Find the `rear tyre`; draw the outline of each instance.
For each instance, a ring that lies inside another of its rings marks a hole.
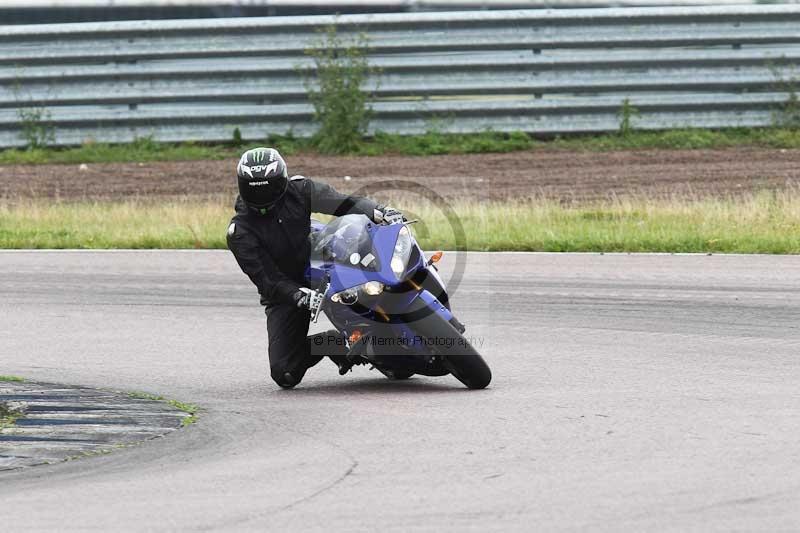
[[[409,324],[416,332],[425,337],[433,352],[442,357],[443,365],[460,381],[470,389],[482,389],[488,386],[492,378],[492,372],[482,357],[471,345],[450,323],[436,313],[431,312],[422,318]]]

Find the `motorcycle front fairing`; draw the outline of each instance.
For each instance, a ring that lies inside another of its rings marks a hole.
[[[347,215],[333,221],[326,226],[316,223],[312,225],[312,254],[308,275],[312,288],[323,279],[329,279],[328,299],[338,293],[356,288],[358,297],[348,305],[328,303],[324,311],[336,328],[347,336],[355,330],[366,336],[391,337],[398,344],[402,343],[402,353],[425,353],[425,348],[408,324],[414,318],[408,311],[413,307],[419,312],[436,312],[449,321],[453,319],[448,307],[416,281],[430,276],[445,297],[444,285],[435,270],[425,264],[424,255],[415,240],[411,237],[412,248],[401,272],[392,271],[391,264],[403,225],[376,225],[363,215]],[[357,288],[370,281],[382,283],[385,289],[379,295],[370,295]]]

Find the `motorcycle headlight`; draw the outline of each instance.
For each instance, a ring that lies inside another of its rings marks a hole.
[[[347,305],[352,305],[357,301],[358,297],[358,287],[352,287],[346,290],[333,294],[330,299],[335,303],[341,303]]]
[[[367,295],[374,296],[378,295],[382,293],[384,289],[384,284],[380,282],[376,281],[369,281],[371,282],[364,283],[361,287],[362,289]]]
[[[385,287],[383,283],[376,281],[370,281],[358,286],[352,287],[343,291],[336,293],[331,296],[331,300],[335,303],[341,303],[347,305],[353,305],[358,299],[358,291],[361,290],[367,295],[374,296],[381,294],[384,290]]]
[[[391,269],[397,278],[401,279],[406,269],[412,249],[412,240],[410,232],[407,226],[403,226],[399,231],[392,258],[390,264]]]

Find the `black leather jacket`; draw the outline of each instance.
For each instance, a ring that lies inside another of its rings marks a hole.
[[[309,233],[311,212],[316,212],[339,216],[354,213],[367,215],[372,220],[377,203],[369,199],[341,194],[325,183],[317,182],[302,176],[295,176],[290,179],[284,196],[273,208],[263,215],[245,205],[241,197],[237,197],[235,205],[236,213],[228,228],[227,243],[242,270],[256,286],[261,297],[261,304],[267,306],[279,303],[294,303],[294,294],[304,283],[304,276],[310,255]]]

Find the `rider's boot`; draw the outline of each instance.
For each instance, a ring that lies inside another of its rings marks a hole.
[[[331,329],[308,337],[312,354],[316,354],[320,356],[327,356],[338,367],[340,375],[343,375],[351,369],[353,365],[347,358],[347,349],[344,341],[344,337],[336,329]]]

